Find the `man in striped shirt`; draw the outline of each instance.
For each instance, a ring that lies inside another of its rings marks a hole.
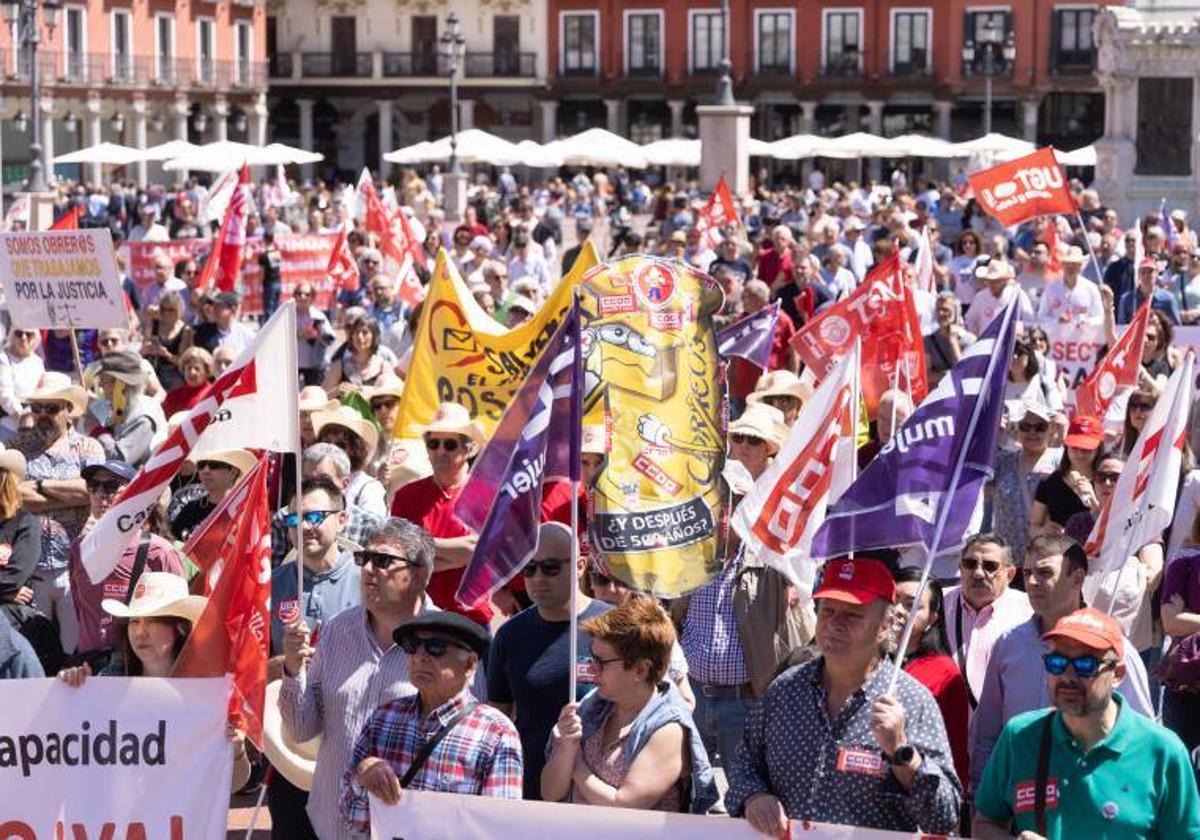
[[[490,642],[489,631],[462,615],[441,611],[424,614],[398,627],[393,635],[398,646],[410,656],[411,678],[419,694],[396,699],[379,707],[367,722],[357,740],[341,785],[340,811],[351,832],[358,834],[370,831],[368,793],[390,806],[399,801],[403,789],[434,791],[521,800],[523,780],[521,742],[514,725],[497,708],[479,703],[468,687]]]

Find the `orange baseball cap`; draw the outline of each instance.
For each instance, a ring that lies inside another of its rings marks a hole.
[[[895,599],[895,584],[892,573],[884,563],[874,558],[840,558],[831,561],[825,566],[820,585],[813,595],[814,599],[826,598],[859,605],[868,604],[879,598],[893,604]]]
[[[1067,446],[1088,450],[1098,449],[1103,441],[1104,437],[1104,428],[1100,419],[1086,415],[1076,415],[1071,419],[1067,434],[1062,442]]]
[[[1124,654],[1124,638],[1118,622],[1113,617],[1088,606],[1075,611],[1060,619],[1053,628],[1042,636],[1043,641],[1050,641],[1054,639],[1069,639],[1097,651],[1111,650],[1120,655]]]

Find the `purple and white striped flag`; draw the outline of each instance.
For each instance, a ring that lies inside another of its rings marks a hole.
[[[1004,403],[1004,390],[1015,338],[1015,295],[952,369],[925,398],[903,426],[831,508],[813,540],[812,555],[819,560],[852,552],[922,543],[933,555],[959,545],[972,515],[984,481],[991,477]]]
[[[514,576],[537,547],[544,479],[556,477],[579,481],[582,409],[579,312],[577,306],[572,306],[505,411],[491,439],[480,454],[455,505],[455,515],[480,537],[455,596],[461,605],[471,606],[490,596]]]
[[[741,357],[764,370],[768,367],[780,310],[780,302],[776,301],[770,305],[747,317],[740,319],[717,333],[718,352],[725,358]]]

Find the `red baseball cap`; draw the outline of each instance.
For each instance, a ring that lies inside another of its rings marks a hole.
[[[1138,266],[1139,269],[1148,269],[1158,270],[1159,264],[1153,257],[1147,256],[1142,259]]]
[[[813,595],[814,600],[824,598],[862,605],[881,599],[893,604],[895,597],[895,583],[892,574],[883,562],[872,558],[840,558],[831,561],[825,566],[820,586]]]
[[[1076,415],[1071,419],[1067,434],[1063,441],[1066,446],[1089,450],[1099,449],[1104,437],[1104,428],[1100,419],[1086,415]]]
[[[1124,651],[1124,638],[1118,622],[1113,617],[1088,606],[1075,611],[1060,619],[1053,628],[1042,636],[1043,641],[1050,641],[1056,638],[1070,639],[1096,651],[1112,650],[1122,656]]]

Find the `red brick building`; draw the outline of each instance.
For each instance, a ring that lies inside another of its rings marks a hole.
[[[1092,25],[1096,11],[1105,4],[1061,0],[814,0],[792,4],[762,0],[731,0],[729,41],[737,99],[757,107],[751,134],[767,141],[804,131],[832,136],[860,129],[888,136],[916,131],[961,141],[982,133],[985,83],[979,67],[967,64],[962,55],[965,41],[978,41],[990,26],[1016,47],[1011,67],[993,78],[993,130],[1070,149],[1091,142],[1103,132],[1104,99],[1096,79]],[[549,92],[542,106],[543,136],[570,134],[587,127],[606,126],[641,142],[667,136],[695,136],[694,106],[711,101],[722,51],[721,3],[710,0],[549,0]]]

